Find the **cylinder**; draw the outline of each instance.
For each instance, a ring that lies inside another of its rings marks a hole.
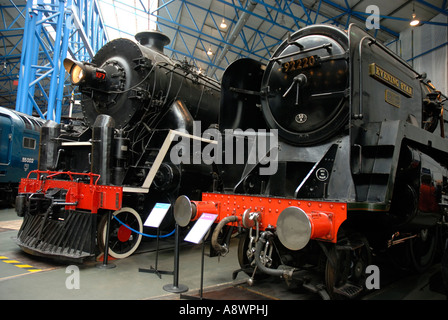
[[[200,217],[202,213],[218,214],[219,212],[217,203],[210,201],[192,201],[186,196],[182,195],[177,198],[175,203],[174,210],[174,216],[177,224],[183,227],[187,226],[190,221],[196,220]]]
[[[112,181],[113,179],[113,184],[117,185],[121,185],[125,176],[126,170],[125,171],[126,161],[128,157],[130,140],[128,138],[124,138],[122,134],[122,130],[119,130],[117,134],[115,135],[114,140],[114,165],[113,176]]]
[[[310,239],[314,239],[325,238],[330,235],[332,228],[332,223],[328,215],[324,213],[320,212],[316,212],[316,213],[307,214],[308,219],[309,218],[311,225],[311,230],[312,230],[311,234]]]
[[[126,160],[128,157],[130,141],[130,139],[126,138],[123,137],[123,133],[121,129],[114,138],[115,144],[115,151],[114,155],[117,160]]]
[[[198,219],[201,215],[203,213],[219,214],[218,205],[218,204],[212,201],[192,201],[193,206],[196,208],[194,217],[193,215],[191,220],[195,220]]]

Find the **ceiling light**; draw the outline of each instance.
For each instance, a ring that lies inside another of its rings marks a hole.
[[[220,28],[224,29],[228,26],[227,25],[224,18],[223,17],[221,24],[220,23]]]
[[[420,23],[420,22],[417,18],[416,20],[415,7],[415,3],[413,3],[413,5],[412,18],[410,22],[410,26],[413,26],[414,27],[419,25]]]
[[[207,52],[207,55],[211,56],[213,53],[210,47]]]
[[[414,12],[412,15],[412,19],[410,23],[411,26],[417,26],[421,23],[420,22],[417,18],[416,20],[416,15]]]

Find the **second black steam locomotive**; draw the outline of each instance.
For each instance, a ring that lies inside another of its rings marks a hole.
[[[163,52],[164,47],[170,42],[169,38],[157,31],[147,31],[136,34],[137,42],[127,39],[115,39],[101,48],[89,63],[65,59],[64,65],[74,85],[78,85],[81,92],[85,126],[62,125],[49,121],[42,127],[40,146],[39,168],[21,182],[16,204],[17,213],[25,219],[18,234],[17,243],[25,251],[33,254],[63,259],[83,260],[102,252],[105,246],[107,213],[113,212],[114,218],[111,224],[109,254],[117,258],[127,257],[138,248],[143,235],[154,235],[155,228],[143,228],[143,223],[157,203],[173,204],[179,193],[187,193],[193,198],[200,198],[201,191],[209,190],[213,181],[210,167],[200,165],[175,165],[170,160],[171,144],[181,136],[190,136],[199,128],[194,128],[194,120],[201,121],[202,131],[217,123],[219,110],[220,84],[214,80],[205,76],[190,64],[169,59]],[[162,236],[169,234],[174,228],[173,210],[171,206],[159,228]]]
[[[202,213],[216,214],[218,223],[212,236],[212,248],[224,255],[227,251],[227,244],[221,244],[221,232],[228,226],[241,226],[248,230],[240,242],[238,256],[241,267],[253,279],[264,274],[283,277],[289,282],[295,280],[325,298],[356,297],[365,289],[372,253],[390,253],[391,259],[402,268],[424,270],[431,264],[446,233],[448,178],[448,141],[445,137],[443,110],[444,96],[421,74],[354,24],[346,31],[327,25],[314,25],[299,30],[282,43],[266,65],[247,59],[239,60],[228,67],[223,77],[219,130],[224,137],[222,149],[227,154],[237,139],[245,139],[245,143],[253,148],[246,148],[246,161],[241,163],[224,162],[219,165],[216,189],[202,194],[202,201],[192,201],[186,197],[178,197],[174,214],[180,224],[199,218]],[[266,143],[267,132],[278,138],[271,141],[256,158],[249,151]]]

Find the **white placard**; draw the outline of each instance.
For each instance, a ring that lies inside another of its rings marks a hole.
[[[156,203],[144,224],[144,226],[157,228],[159,227],[167,212],[171,205],[172,204],[166,203]]]
[[[197,244],[201,241],[212,225],[218,216],[219,215],[215,214],[203,213],[187,235],[184,240],[190,242]]]

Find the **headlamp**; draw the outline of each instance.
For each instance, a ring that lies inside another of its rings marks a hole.
[[[74,65],[70,74],[71,76],[71,81],[73,84],[77,84],[83,79],[84,75],[83,69],[79,66],[78,65]]]
[[[64,61],[64,67],[69,74],[70,74],[70,78],[73,85],[78,85],[82,83],[85,83],[94,88],[98,86],[100,82],[104,82],[106,79],[106,72],[103,70],[98,68],[91,64],[85,62],[81,62],[67,58]]]

